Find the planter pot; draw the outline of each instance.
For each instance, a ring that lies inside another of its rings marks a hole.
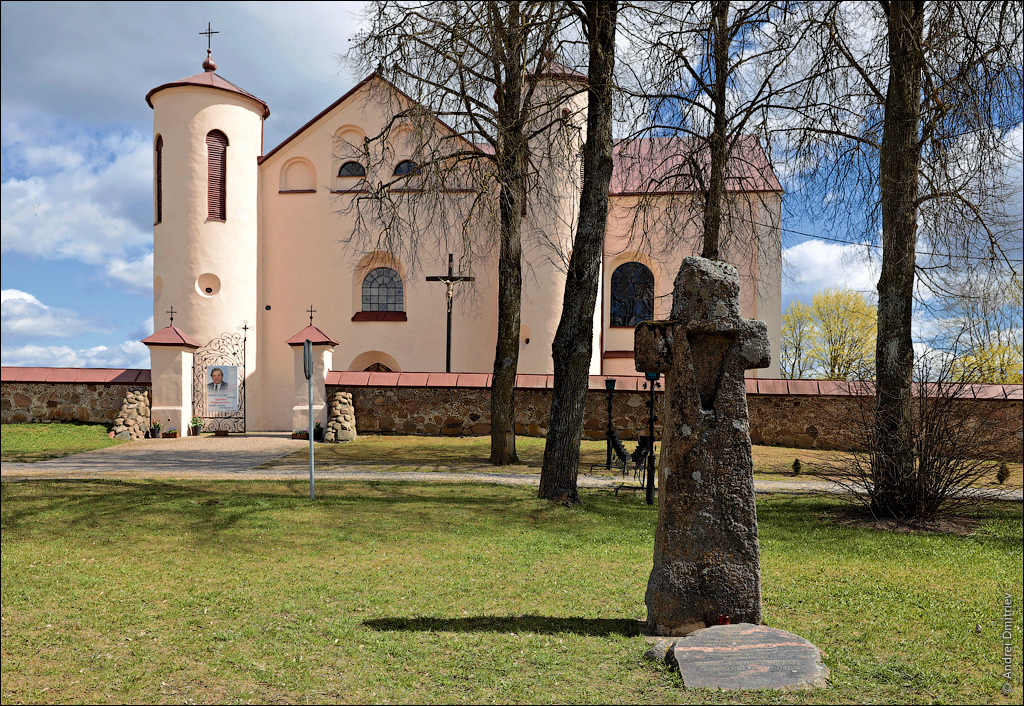
[[[156,439],[160,438],[161,434],[159,427],[152,427],[149,432],[149,438]]]
[[[228,430],[219,429],[214,431],[214,435],[218,437],[227,437],[229,433]]]
[[[176,431],[172,432],[166,432],[162,433],[162,438],[178,438],[178,433],[179,432]]]
[[[314,441],[318,442],[322,442],[324,437],[324,431],[321,427],[321,429],[314,429]]]
[[[189,434],[192,436],[200,436],[201,426],[191,426],[189,429]]]
[[[296,432],[291,434],[291,438],[293,439],[308,440],[308,432]]]

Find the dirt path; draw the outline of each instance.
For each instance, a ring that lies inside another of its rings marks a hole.
[[[4,482],[51,479],[134,479],[170,477],[183,479],[236,480],[292,480],[308,477],[308,465],[298,464],[262,469],[257,467],[308,446],[308,441],[293,440],[285,433],[251,433],[226,437],[209,436],[137,441],[113,447],[35,463],[5,463],[0,466],[0,479]],[[509,485],[539,485],[539,473],[499,473],[487,471],[490,467],[477,465],[454,468],[450,466],[423,467],[409,472],[407,464],[342,464],[332,463],[331,468],[315,468],[315,476],[318,481],[377,481],[482,482]],[[839,493],[842,489],[834,483],[812,480],[792,481],[755,480],[755,490],[759,493]],[[622,479],[581,475],[577,484],[582,488],[614,488],[622,485]],[[984,489],[979,493],[990,499],[1023,501],[1024,493],[1020,490]]]

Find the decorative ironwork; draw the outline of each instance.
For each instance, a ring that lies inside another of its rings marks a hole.
[[[225,333],[209,342],[206,346],[195,351],[193,366],[193,415],[203,419],[202,431],[206,432],[211,431],[226,430],[230,432],[246,432],[245,413],[246,400],[245,389],[245,360],[247,331],[251,328],[245,323],[241,328],[242,333]],[[237,366],[237,397],[239,405],[237,412],[213,412],[207,410],[207,393],[206,368],[212,365]]]

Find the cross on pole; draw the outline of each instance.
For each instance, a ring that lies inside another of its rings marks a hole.
[[[208,40],[208,52],[212,51],[212,35],[220,32],[211,30],[211,24],[209,21],[207,31],[198,33],[201,35],[206,35]]]
[[[312,304],[309,309],[309,313],[310,325],[314,324],[313,323],[313,314],[317,311],[313,308]]]
[[[443,282],[446,286],[447,320],[446,365],[446,372],[451,372],[451,348],[452,314],[453,286],[458,282],[472,282],[476,279],[471,276],[454,275],[453,264],[453,254],[448,253],[448,275],[430,276],[426,277],[426,281],[430,282],[434,281]]]
[[[171,306],[165,313],[169,314],[170,318],[170,325],[173,325],[173,316],[175,312],[174,311],[173,306]]]

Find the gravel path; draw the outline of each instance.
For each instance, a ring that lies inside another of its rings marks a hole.
[[[308,465],[298,464],[262,469],[256,467],[308,446],[309,441],[293,440],[285,433],[249,433],[224,437],[209,436],[137,441],[109,448],[36,463],[4,463],[0,469],[0,480],[7,482],[37,479],[160,478],[295,480],[308,477]],[[472,482],[484,482],[508,485],[539,485],[539,473],[498,473],[489,471],[490,466],[463,466],[456,472],[447,466],[427,467],[413,471],[395,469],[409,465],[361,463],[314,469],[316,480]],[[755,490],[759,493],[841,493],[839,485],[823,481],[777,481],[755,480]],[[582,488],[614,488],[623,484],[623,479],[581,475],[577,484]],[[978,492],[989,499],[1023,501],[1024,494],[1021,490],[983,489]]]

